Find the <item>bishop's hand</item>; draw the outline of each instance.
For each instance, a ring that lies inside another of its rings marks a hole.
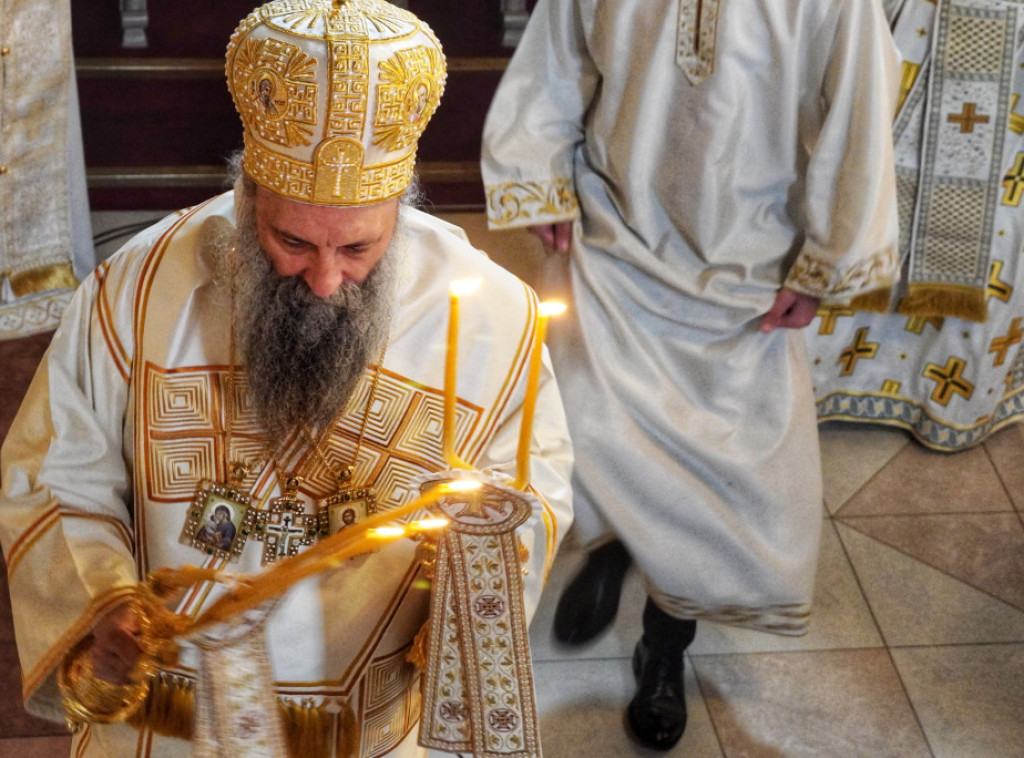
[[[86,650],[92,660],[92,673],[97,677],[116,684],[127,684],[130,680],[130,675],[142,654],[141,640],[142,636],[142,624],[131,603],[124,603],[106,614],[96,625],[93,630],[91,643]]]

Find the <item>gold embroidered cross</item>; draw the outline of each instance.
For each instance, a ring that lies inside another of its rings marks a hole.
[[[901,388],[901,382],[887,378],[881,385],[881,390],[882,394],[891,395],[897,395]]]
[[[1014,111],[1019,100],[1019,94],[1015,93],[1011,96],[1010,110],[1008,128],[1016,134],[1024,134],[1024,115],[1018,114]]]
[[[904,61],[901,66],[901,80],[898,101],[896,111],[897,113],[901,110],[906,99],[909,95],[918,76],[921,68],[920,64],[907,61]]]
[[[1001,271],[1004,265],[1002,261],[992,261],[990,265],[989,277],[986,287],[986,295],[989,297],[994,297],[1003,302],[1007,302],[1011,296],[1013,291],[1013,286],[1000,280]]]
[[[947,405],[954,394],[958,394],[969,400],[974,391],[974,385],[962,377],[962,373],[967,364],[964,360],[950,356],[945,367],[934,364],[928,364],[922,373],[924,377],[938,382],[931,396],[931,400],[943,406]]]
[[[852,375],[858,361],[862,358],[874,358],[878,349],[878,343],[871,343],[866,341],[866,336],[869,330],[868,326],[858,330],[852,344],[843,350],[837,363],[843,363],[842,376]]]
[[[1006,189],[1001,202],[1005,205],[1019,206],[1023,194],[1024,196],[1024,153],[1018,153],[1013,167],[1004,177],[1002,184]]]
[[[905,327],[905,331],[920,335],[923,331],[925,326],[931,324],[937,331],[941,330],[944,322],[944,317],[932,316],[928,317],[922,316],[913,316],[908,318]]]
[[[344,185],[351,183],[353,178],[353,170],[359,169],[359,162],[350,150],[346,150],[342,148],[335,155],[331,161],[325,161],[324,165],[334,170],[333,197],[340,197],[344,195]]]
[[[976,103],[964,103],[963,108],[960,114],[949,114],[947,117],[947,122],[959,124],[961,133],[973,133],[974,125],[988,123],[990,119],[989,116],[976,113]]]
[[[1019,343],[1024,336],[1024,330],[1020,326],[1022,318],[1018,317],[1013,319],[1006,334],[1000,337],[993,339],[988,352],[997,354],[992,365],[997,366],[1003,365],[1009,348]]]
[[[832,307],[824,306],[819,309],[817,314],[820,319],[818,334],[823,335],[829,335],[833,334],[838,318],[845,316],[852,316],[856,313],[854,309],[842,307]]]

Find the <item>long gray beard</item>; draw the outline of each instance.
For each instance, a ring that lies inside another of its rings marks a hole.
[[[387,338],[394,297],[401,218],[388,251],[361,284],[347,282],[330,298],[318,298],[301,277],[279,277],[258,242],[254,201],[236,188],[238,227],[234,260],[224,256],[226,277],[233,289],[235,339],[246,370],[247,385],[253,408],[271,442],[279,444],[297,429],[320,430],[333,421],[343,409],[368,364],[379,362]]]

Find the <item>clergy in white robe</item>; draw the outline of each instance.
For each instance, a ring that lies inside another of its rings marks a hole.
[[[76,285],[96,266],[86,189],[85,169],[72,47],[70,0],[3,0],[0,4],[0,222],[0,339],[13,339],[55,329]]]
[[[820,419],[881,423],[906,429],[926,447],[949,452],[971,448],[995,431],[1024,418],[1024,291],[1020,258],[1024,240],[1024,109],[1019,101],[1024,90],[1024,13],[1019,3],[988,0],[899,0],[886,4],[893,19],[893,36],[902,58],[901,92],[893,126],[900,215],[900,245],[907,272],[904,284],[893,293],[892,311],[883,315],[844,308],[828,309],[806,334]]]
[[[539,317],[535,292],[470,245],[456,228],[398,202],[412,175],[416,143],[444,87],[444,59],[432,33],[414,15],[377,0],[339,6],[330,0],[280,0],[252,11],[228,45],[228,82],[244,123],[246,144],[236,190],[170,216],[132,239],[78,288],[3,446],[0,535],[7,564],[26,708],[52,720],[75,716],[74,756],[192,756],[188,734],[198,710],[197,750],[219,739],[206,716],[214,691],[195,688],[200,652],[186,640],[176,661],[153,656],[159,668],[133,721],[106,724],[82,698],[72,678],[55,676],[85,643],[96,679],[115,681],[134,640],[111,646],[116,634],[134,631],[121,617],[152,570],[190,565],[250,576],[373,513],[388,513],[418,496],[423,479],[454,466],[516,477],[537,507],[516,535],[502,533],[498,560],[476,542],[477,555],[455,556],[471,571],[482,556],[490,582],[480,604],[480,644],[510,645],[528,667],[526,629],[560,539],[571,522],[569,481],[572,452],[557,386],[545,356],[539,376],[530,370]],[[415,729],[421,713],[418,664],[437,657],[413,644],[426,623],[431,596],[416,543],[405,539],[290,585],[266,619],[265,638],[274,699],[292,755],[310,756],[423,756]],[[524,699],[487,711],[506,732],[532,714],[530,672],[494,663],[506,690],[510,676]],[[227,585],[205,581],[193,586],[171,609],[195,619],[224,595]],[[479,707],[468,684],[438,707],[453,732],[466,731],[464,702]],[[464,278],[479,282],[475,293],[462,298],[457,339],[450,338],[449,285]],[[293,420],[283,387],[296,388],[319,409]],[[262,720],[239,708],[233,741],[261,733]],[[312,345],[306,316],[313,308],[331,313]],[[322,408],[344,372],[352,378],[337,404]],[[331,341],[340,361],[308,370]],[[520,427],[528,399],[537,402],[528,437]],[[265,351],[263,335],[281,339],[279,353]],[[380,318],[357,319],[372,300]],[[258,676],[261,660],[238,658]],[[347,342],[361,328],[376,337]],[[446,388],[453,389],[450,424]]]
[[[215,266],[200,250],[200,231],[213,218],[234,219],[231,193],[166,220],[132,240],[82,284],[38,372],[4,446],[0,534],[8,564],[26,707],[37,714],[63,720],[53,669],[103,612],[130,593],[138,580],[157,567],[193,564],[253,574],[265,568],[266,543],[250,536],[236,562],[180,540],[200,479],[224,480],[230,445],[262,458],[260,430],[240,390],[233,435],[228,434],[229,309],[213,281]],[[512,474],[537,300],[527,286],[473,248],[446,224],[415,210],[405,209],[398,303],[378,380],[369,368],[323,449],[323,459],[341,467],[356,457],[353,481],[376,489],[377,508],[384,512],[413,498],[417,477],[446,468],[440,438],[449,283],[466,276],[481,279],[480,289],[461,303],[456,453],[479,469],[496,467]],[[417,585],[415,545],[407,540],[292,588],[269,619],[268,636],[278,695],[287,703],[357,727],[353,756],[416,755],[414,726],[418,717],[418,676],[405,656],[424,620],[429,593]],[[523,539],[526,612],[532,615],[556,545],[571,521],[568,480],[571,452],[555,381],[545,369],[538,398],[531,465],[532,486],[544,502],[544,516]],[[91,726],[76,735],[76,755],[189,755],[188,743],[126,725]],[[307,478],[300,492],[308,515],[336,486],[336,472],[317,459],[301,436],[286,444],[285,470],[306,466]],[[268,462],[245,478],[247,489],[263,511],[281,494],[275,464]],[[163,683],[188,689],[195,659],[186,653],[179,667],[160,676]],[[203,586],[178,609],[194,616],[219,595]],[[407,750],[390,752],[413,731]],[[368,422],[361,443],[357,444],[365,410]],[[375,383],[374,405],[365,406]]]
[[[540,0],[495,96],[486,123],[482,161],[491,227],[532,226],[574,221],[569,262],[574,301],[553,350],[577,456],[573,480],[577,531],[585,546],[619,537],[643,572],[655,604],[677,619],[703,618],[787,634],[804,633],[811,601],[822,505],[815,412],[803,335],[793,329],[758,330],[782,287],[830,303],[884,303],[897,271],[895,196],[890,128],[898,81],[897,59],[880,4],[872,0]]]

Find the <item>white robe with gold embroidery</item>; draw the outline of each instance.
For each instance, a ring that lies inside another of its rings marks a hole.
[[[264,544],[250,535],[237,563],[229,564],[179,540],[198,480],[226,481],[228,460],[265,458],[255,421],[237,390],[232,434],[228,434],[229,302],[212,280],[213,268],[199,251],[203,225],[213,218],[235,219],[230,192],[192,210],[172,216],[131,241],[82,285],[57,333],[4,446],[0,532],[7,561],[27,708],[40,715],[62,719],[53,669],[96,620],[153,568],[188,564],[225,567],[244,573],[260,572]],[[402,210],[408,243],[402,259],[399,304],[356,464],[354,483],[375,486],[380,510],[409,502],[417,476],[446,468],[440,449],[449,282],[457,278],[480,277],[481,289],[461,302],[456,453],[478,468],[509,467],[515,461],[527,364],[537,311],[534,292],[454,234],[450,226],[421,212]],[[268,625],[268,643],[279,697],[359,724],[343,738],[356,756],[417,755],[415,727],[419,714],[416,674],[405,653],[426,616],[427,592],[417,585],[413,543],[405,541],[294,586],[275,609]],[[544,504],[543,519],[522,539],[529,555],[525,579],[526,613],[531,615],[559,539],[571,522],[569,476],[572,454],[557,386],[545,368],[532,439],[532,485]],[[121,725],[86,729],[76,737],[77,755],[188,755],[189,744]],[[339,469],[353,458],[373,375],[368,371],[323,453]],[[316,459],[307,468],[302,493],[311,514],[314,499],[333,492],[332,474]],[[262,510],[280,493],[273,465],[252,473],[245,484]],[[185,598],[181,610],[193,615],[216,599],[218,590],[204,587]],[[311,453],[301,439],[287,444],[283,468],[295,471]],[[195,655],[186,648],[177,674],[194,676]]]
[[[0,339],[14,339],[56,328],[78,282],[96,266],[86,189],[85,168],[72,46],[70,0],[0,0],[0,37],[5,51],[0,57],[0,240]]]
[[[891,116],[896,94],[897,60],[879,3],[869,0],[540,0],[491,106],[485,129],[482,166],[491,225],[498,228],[576,220],[570,263],[574,301],[569,332],[554,353],[577,455],[574,484],[578,531],[586,543],[617,533],[633,554],[660,605],[681,617],[703,617],[788,633],[803,631],[812,589],[821,512],[821,488],[813,401],[802,335],[789,329],[761,334],[757,328],[781,284],[833,303],[889,288],[897,268]]]

